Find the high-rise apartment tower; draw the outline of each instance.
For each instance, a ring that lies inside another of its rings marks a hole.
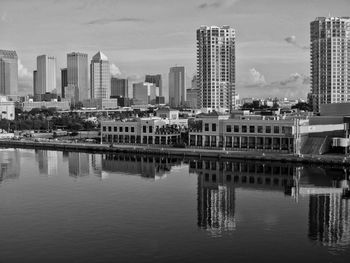
[[[0,50],[0,95],[17,95],[18,89],[18,57],[16,51],[2,50]]]

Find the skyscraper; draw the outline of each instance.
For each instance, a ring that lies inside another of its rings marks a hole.
[[[169,77],[169,103],[171,107],[178,107],[185,104],[186,100],[186,91],[185,72],[185,68],[176,66],[177,67],[172,67],[170,68]]]
[[[111,80],[111,92],[110,96],[115,98],[116,96],[127,98],[128,96],[128,79],[122,79],[114,77],[112,77]]]
[[[154,84],[152,83],[142,82],[140,83],[134,83],[133,86],[133,101],[135,105],[140,105],[155,104],[156,102],[156,97],[159,96],[159,88]]]
[[[41,95],[46,93],[47,92],[53,93],[57,93],[56,84],[56,58],[52,56],[42,55],[37,57],[37,84],[34,88],[34,95]]]
[[[2,50],[0,50],[0,94],[3,95],[17,95],[18,89],[18,57],[16,51]]]
[[[198,87],[200,90],[200,101],[201,107],[221,111],[231,111],[235,106],[235,33],[234,29],[229,26],[224,26],[220,27],[214,26],[202,26],[197,31],[197,71]]]
[[[155,75],[146,75],[145,78],[145,82],[152,83],[159,88],[159,96],[165,96],[163,95],[162,84],[162,76],[159,74]]]
[[[350,101],[350,43],[350,17],[319,17],[310,23],[311,44],[310,48],[311,60],[311,98],[314,112],[319,112],[319,108],[321,104],[348,102]]]
[[[91,85],[91,98],[100,98],[109,99],[110,97],[110,87],[111,83],[110,72],[110,67],[108,59],[100,50],[96,55],[94,55],[91,61],[90,69]]]
[[[33,94],[34,94],[36,89],[37,83],[37,70],[34,70],[33,73]]]
[[[68,85],[67,70],[67,68],[62,68],[61,71],[61,94],[62,98],[65,98],[65,90]]]
[[[85,100],[89,98],[89,90],[88,67],[88,55],[83,53],[72,52],[67,54],[67,85],[72,89],[76,89],[77,97],[73,99],[76,101],[81,101]]]

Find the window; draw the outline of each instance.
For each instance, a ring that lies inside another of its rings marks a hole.
[[[209,124],[207,123],[205,123],[205,131],[209,131]]]
[[[125,127],[125,131],[126,133],[129,132],[129,127]]]
[[[242,125],[242,133],[246,133],[247,131],[247,126],[246,125]]]
[[[146,133],[147,132],[146,129],[148,127],[144,126],[143,127],[143,133]]]
[[[249,126],[249,131],[250,133],[254,133],[255,131],[255,126]]]
[[[271,133],[271,126],[266,126],[265,129],[266,134],[267,133]]]
[[[232,130],[232,129],[231,125],[227,125],[226,128],[226,132],[231,132]]]
[[[257,131],[259,133],[263,133],[263,126],[258,126]]]
[[[103,126],[103,131],[106,131],[106,126]]]
[[[116,126],[115,128],[114,126],[114,132],[117,132],[118,131]]]
[[[133,134],[134,130],[134,127],[131,127],[131,131]]]
[[[212,125],[212,131],[216,131],[216,124],[214,122]]]
[[[153,131],[153,126],[149,126],[149,133],[152,133]]]
[[[110,132],[112,131],[112,127],[109,126],[108,129],[109,133]]]
[[[234,125],[234,132],[238,132],[237,133],[239,132],[239,126],[238,125]]]
[[[279,133],[279,126],[274,126],[274,133],[277,134]]]

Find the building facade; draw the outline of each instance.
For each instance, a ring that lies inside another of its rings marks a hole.
[[[155,104],[156,102],[156,97],[159,96],[159,88],[152,83],[142,82],[140,83],[134,83],[133,86],[133,101],[135,105],[140,105]]]
[[[91,94],[90,94],[92,99],[106,99],[110,98],[111,81],[110,72],[110,65],[107,57],[100,51],[95,55],[94,55],[91,61],[90,67],[91,89]]]
[[[159,74],[155,74],[157,75],[146,75],[145,78],[145,82],[156,84],[154,85],[159,88],[159,96],[164,96],[163,93],[162,80],[162,76]]]
[[[319,17],[310,23],[311,43],[310,47],[311,63],[311,96],[314,112],[319,112],[320,106],[322,104],[349,102],[350,100],[350,37],[350,17]]]
[[[128,79],[122,79],[114,77],[112,77],[111,80],[111,92],[110,96],[113,98],[119,97],[128,98]]]
[[[52,56],[42,55],[37,57],[37,80],[36,85],[34,88],[34,96],[37,95],[45,94],[47,92],[53,93],[57,93],[56,84],[56,58]]]
[[[67,68],[62,68],[61,71],[61,94],[62,98],[65,98],[65,89],[66,89],[68,85],[67,72]]]
[[[15,102],[13,101],[8,101],[6,97],[0,96],[0,119],[14,120],[15,118]]]
[[[232,111],[235,106],[235,102],[234,98],[235,94],[235,30],[229,26],[224,26],[220,27],[214,26],[202,26],[197,31],[197,79],[198,87],[200,90],[200,101],[201,107],[219,111]]]
[[[2,50],[0,50],[0,94],[3,95],[18,95],[18,57],[16,51]]]
[[[89,92],[89,87],[88,64],[88,55],[83,53],[76,52],[72,52],[67,54],[67,86],[73,87],[77,89],[75,101],[80,101],[88,99],[90,95]]]
[[[181,66],[180,67],[176,66],[177,67],[172,67],[170,68],[169,77],[169,103],[171,107],[178,107],[182,105],[185,105],[186,99],[186,87],[185,72],[185,68]]]

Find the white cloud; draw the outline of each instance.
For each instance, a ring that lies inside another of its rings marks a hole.
[[[119,67],[117,67],[113,62],[110,66],[110,72],[112,76],[117,76],[121,75],[121,71],[120,71]]]
[[[30,78],[32,76],[26,67],[24,67],[24,65],[20,62],[22,61],[18,60],[18,74],[20,78]]]
[[[263,75],[254,68],[251,68],[249,71],[249,79],[251,83],[252,84],[257,85],[261,85],[266,83],[266,81],[264,75]]]

